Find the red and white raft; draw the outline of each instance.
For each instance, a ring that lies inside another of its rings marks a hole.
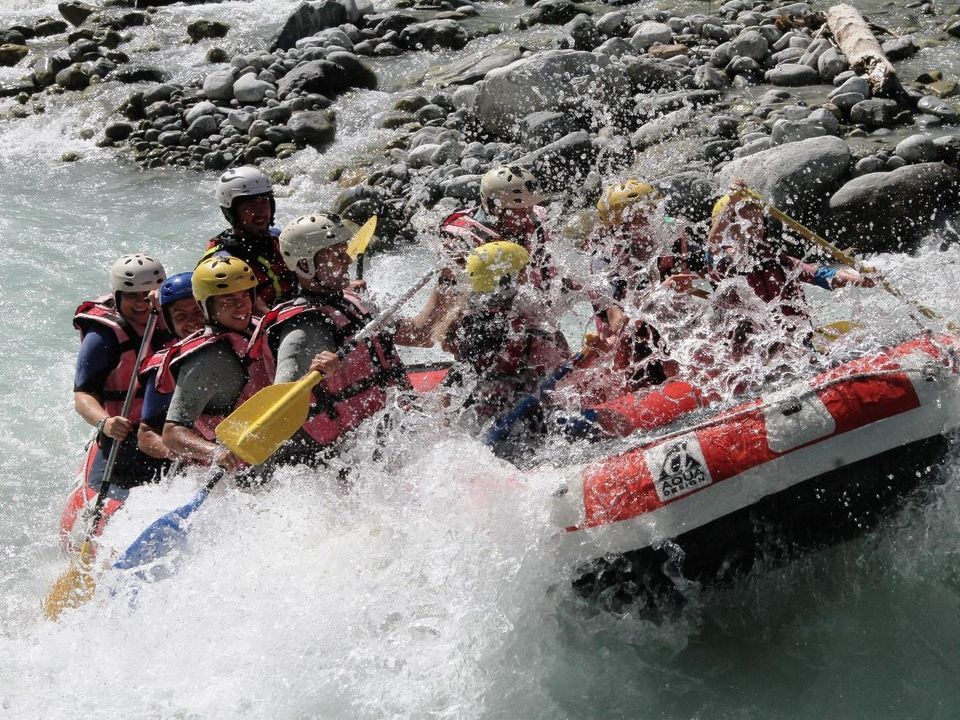
[[[957,361],[960,337],[944,335],[919,337],[892,348],[845,363],[788,388],[719,412],[702,422],[665,433],[631,449],[589,465],[555,497],[554,520],[565,529],[560,542],[565,557],[574,563],[629,554],[631,571],[642,574],[669,561],[680,575],[693,579],[706,579],[750,565],[757,550],[791,551],[821,545],[862,532],[890,510],[894,511],[947,451],[946,433],[960,426],[960,380]],[[594,579],[604,572],[595,566]]]

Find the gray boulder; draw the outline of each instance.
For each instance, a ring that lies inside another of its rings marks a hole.
[[[830,200],[830,207],[844,240],[867,252],[913,251],[930,231],[934,229],[956,203],[960,192],[960,171],[940,161],[906,166],[892,171],[865,174],[846,183]]]
[[[639,26],[631,39],[632,46],[639,50],[645,50],[657,43],[664,44],[669,44],[673,38],[673,33],[669,25],[653,21],[644,21]]]
[[[834,48],[830,48],[820,55],[817,62],[817,70],[823,82],[830,83],[841,73],[848,69],[849,65],[845,57]]]
[[[320,0],[316,2],[305,2],[297,7],[274,37],[269,46],[271,52],[281,49],[289,49],[295,47],[297,40],[312,36],[322,30],[339,26],[349,21],[347,7],[335,0]]]
[[[278,92],[281,96],[285,94],[301,94],[316,93],[332,97],[348,87],[343,69],[328,60],[313,60],[297,66],[283,77],[278,84]]]
[[[541,179],[545,187],[552,192],[566,189],[570,183],[580,182],[589,172],[597,152],[592,143],[589,133],[582,130],[571,133],[557,141],[544,146],[517,159],[516,163],[522,166],[530,167],[536,176]]]
[[[917,106],[920,112],[927,113],[939,117],[946,122],[951,123],[955,123],[959,120],[957,111],[952,105],[941,99],[931,95],[927,95],[919,100]]]
[[[471,54],[449,65],[435,66],[429,69],[424,76],[428,84],[438,87],[471,84],[483,79],[491,70],[509,65],[522,57],[522,53],[519,47],[514,45],[501,45],[489,51]]]
[[[858,103],[851,108],[850,113],[851,122],[864,125],[869,128],[877,128],[886,127],[892,124],[899,108],[895,100],[872,98]]]
[[[799,86],[820,83],[819,71],[807,65],[796,63],[785,63],[768,70],[765,74],[766,81],[772,84],[780,86]]]
[[[530,113],[544,111],[561,111],[577,108],[582,114],[604,109],[626,111],[621,100],[630,93],[629,83],[622,70],[607,56],[574,50],[555,50],[534,55],[488,73],[484,81],[478,84],[479,90],[474,109],[476,118],[483,127],[494,135],[519,137],[520,121]]]
[[[828,134],[822,123],[816,121],[780,119],[776,121],[771,133],[772,144],[779,145],[822,136]]]
[[[62,2],[58,3],[58,10],[63,18],[67,20],[73,26],[78,27],[84,23],[86,19],[96,11],[96,8],[91,5],[75,0],[67,2]]]
[[[209,101],[203,101],[198,103],[184,113],[184,121],[188,126],[201,116],[211,115],[217,111],[217,106],[213,103]]]
[[[321,111],[302,111],[292,115],[287,124],[295,140],[299,146],[309,145],[319,149],[324,147],[334,140],[335,130],[334,125],[330,122],[325,113]]]
[[[81,90],[87,87],[90,83],[90,75],[83,70],[81,66],[74,64],[58,72],[55,79],[57,84],[69,90]]]
[[[340,68],[343,74],[343,81],[350,87],[357,87],[367,89],[377,89],[377,77],[373,70],[352,53],[344,51],[333,51],[327,56],[326,60],[333,63]]]
[[[195,119],[189,126],[186,132],[188,136],[195,140],[199,140],[214,134],[218,131],[219,127],[215,118],[210,115],[204,115]]]
[[[731,42],[731,48],[734,55],[739,56],[748,57],[758,62],[764,61],[769,54],[769,44],[766,39],[758,32],[754,30],[748,30],[743,32]]]
[[[267,82],[258,80],[254,74],[248,73],[237,79],[233,85],[232,91],[235,99],[243,104],[259,104],[266,98],[266,94],[270,91],[275,90],[274,86]]]
[[[203,82],[202,89],[204,93],[209,99],[214,100],[228,101],[233,98],[233,88],[235,80],[231,71],[227,70],[220,70],[207,75]]]
[[[933,162],[939,159],[939,152],[931,137],[923,134],[916,134],[908,137],[897,144],[894,152],[908,163],[912,164]]]
[[[815,220],[831,194],[836,190],[849,167],[851,150],[841,138],[828,136],[812,138],[785,144],[734,160],[723,168],[718,175],[718,182],[724,187],[736,178],[744,179],[748,185],[770,199],[773,204],[789,210],[800,219]]]
[[[408,25],[401,31],[398,39],[400,46],[409,49],[431,49],[438,48],[459,49],[465,46],[469,38],[465,29],[454,20],[442,19]]]

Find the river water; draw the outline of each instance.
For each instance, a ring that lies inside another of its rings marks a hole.
[[[680,617],[659,624],[586,606],[569,589],[570,573],[555,557],[548,503],[562,469],[522,475],[473,440],[415,417],[397,434],[384,460],[369,461],[369,437],[346,455],[360,481],[344,495],[330,477],[288,471],[263,493],[219,490],[198,514],[173,576],[148,585],[123,577],[104,577],[96,600],[53,625],[42,618],[40,602],[65,565],[56,543],[57,521],[89,431],[72,410],[71,383],[77,343],[69,321],[75,304],[104,290],[109,263],[122,253],[144,250],[162,259],[170,273],[191,267],[202,243],[223,225],[213,199],[214,177],[170,170],[142,172],[80,137],[82,128],[97,128],[122,97],[105,88],[80,105],[72,95],[48,99],[46,114],[0,124],[0,248],[0,493],[0,717],[20,718],[758,718],[954,718],[960,698],[960,461],[955,453],[938,472],[942,484],[879,531],[782,568],[757,571],[732,588],[695,594]],[[389,136],[372,128],[371,116],[387,107],[396,87],[437,58],[425,53],[397,62],[386,90],[353,94],[339,101],[339,140],[323,157],[304,151],[282,165],[294,179],[277,191],[280,221],[330,203],[339,188],[324,179]],[[896,284],[950,316],[959,317],[960,252],[932,245],[913,258],[886,255],[877,261]],[[192,476],[135,492],[104,537],[104,543],[124,547],[147,523],[192,496],[199,478]],[[153,27],[138,31],[138,42],[161,44],[156,57],[181,80],[203,71],[204,47],[174,45],[187,19],[212,15],[212,7],[162,8]],[[255,0],[213,6],[236,27],[238,43],[256,43],[296,2]],[[376,257],[369,274],[372,287],[386,300],[419,275],[427,255]],[[867,318],[906,323],[898,308],[871,295],[840,298]],[[0,10],[0,25],[57,11],[48,0],[8,0]],[[960,66],[942,52],[912,62]],[[76,163],[60,162],[68,149],[82,156]]]

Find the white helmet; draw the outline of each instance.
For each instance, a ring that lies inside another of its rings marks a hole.
[[[305,280],[313,278],[316,272],[315,256],[318,251],[342,243],[348,242],[355,233],[337,214],[312,214],[299,217],[284,227],[279,238],[279,246],[285,263],[289,269]]]
[[[166,278],[165,270],[160,262],[143,254],[137,253],[123,256],[114,263],[110,270],[111,287],[114,292],[143,292],[158,289]]]
[[[240,198],[267,195],[273,200],[273,187],[268,177],[260,170],[254,167],[245,166],[227,170],[219,179],[217,187],[217,196],[220,207],[227,220],[233,224],[233,210],[235,201]]]
[[[489,212],[513,208],[531,208],[543,200],[544,196],[538,180],[529,170],[516,166],[500,166],[489,171],[482,176],[480,183],[480,193],[481,203],[485,211]]]

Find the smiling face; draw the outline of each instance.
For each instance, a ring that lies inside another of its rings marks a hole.
[[[267,195],[262,195],[251,197],[241,198],[235,201],[234,210],[237,226],[242,232],[250,234],[262,234],[268,230],[271,222],[271,198]]]
[[[182,298],[165,307],[167,315],[171,323],[173,332],[177,337],[183,338],[204,328],[205,321],[202,311],[198,303],[192,298]]]
[[[118,299],[118,310],[121,316],[133,323],[141,326],[146,324],[151,310],[151,304],[149,298],[149,292],[123,292],[121,291],[117,293]]]
[[[211,318],[213,322],[225,328],[239,332],[246,330],[251,321],[253,308],[253,296],[251,290],[241,290],[230,294],[215,296],[209,299]]]

